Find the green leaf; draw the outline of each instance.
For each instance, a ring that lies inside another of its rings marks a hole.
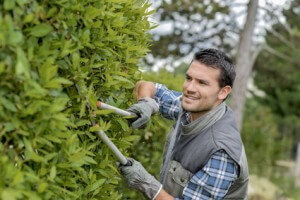
[[[15,130],[16,128],[15,124],[13,123],[8,122],[10,123],[6,123],[4,124],[5,130],[5,131],[9,132]]]
[[[17,60],[15,68],[16,68],[16,75],[20,75],[19,76],[24,74],[26,78],[29,78],[30,76],[30,66],[27,58],[23,50],[24,49],[22,49],[18,47],[17,50]]]
[[[32,160],[38,162],[45,162],[45,160],[35,152],[34,152],[30,142],[25,138],[23,140],[25,147],[25,156],[26,160]]]
[[[0,62],[0,74],[5,71],[5,63],[4,62]]]
[[[24,179],[23,173],[20,171],[18,171],[15,175],[13,180],[12,185],[16,185],[22,183]]]
[[[79,126],[91,125],[91,122],[88,120],[78,120],[80,121],[76,122],[76,126],[81,127]]]
[[[92,158],[88,156],[86,156],[85,155],[84,160],[92,164],[97,164],[97,162]]]
[[[45,36],[52,31],[53,31],[53,27],[51,25],[47,24],[39,24],[37,25],[31,29],[31,32],[30,30],[31,35],[35,36],[36,37],[41,37]]]
[[[132,82],[128,79],[121,76],[114,75],[113,78],[113,79],[117,80],[121,82],[123,82],[123,84],[125,84],[129,86],[129,88],[133,88],[135,86],[133,82]]]
[[[8,44],[12,45],[16,45],[21,42],[23,41],[23,36],[21,32],[17,31],[13,32],[11,32],[8,37]]]
[[[26,88],[26,96],[28,96],[34,98],[38,98],[38,99],[43,97],[46,96],[48,91],[40,86],[38,83],[32,80],[25,86]]]
[[[22,130],[17,130],[17,132],[16,133],[24,136],[28,136],[31,134],[29,132]]]
[[[9,110],[13,112],[17,112],[17,108],[16,107],[12,102],[7,99],[3,97],[0,97],[0,104],[2,104],[2,106]]]
[[[88,186],[87,188],[86,186],[85,192],[84,190],[85,194],[86,194],[92,191],[93,191],[101,186],[105,183],[106,179],[100,179],[98,180],[94,183],[93,184]]]
[[[58,89],[62,87],[63,83],[65,85],[71,85],[74,83],[64,78],[58,77],[59,78],[55,78],[49,81],[45,84],[45,88],[54,88]]]
[[[80,56],[78,52],[76,52],[72,54],[72,66],[74,69],[78,69],[80,65]]]
[[[63,48],[61,52],[61,57],[65,57],[67,55],[71,53],[71,49],[73,46],[72,40],[67,40],[69,41],[64,42]]]
[[[102,130],[102,128],[98,126],[92,126],[94,127],[90,127],[89,130],[91,132],[96,132]]]
[[[5,0],[4,3],[4,9],[8,10],[12,10],[15,6],[15,0]]]
[[[40,76],[42,81],[46,83],[50,80],[57,74],[58,66],[54,65],[53,64],[54,61],[53,58],[48,58],[44,64],[40,67],[39,72]]]
[[[90,106],[94,109],[98,108],[97,107],[97,97],[94,91],[93,84],[90,84],[87,96],[88,101]]]
[[[66,114],[64,113],[58,113],[54,115],[53,114],[52,118],[62,122],[69,122],[69,119],[68,119]]]
[[[129,129],[128,123],[127,123],[122,119],[117,119],[118,123],[121,125],[123,131],[128,131]]]
[[[80,113],[79,114],[81,119],[84,115],[86,110],[86,106],[87,102],[86,100],[84,101],[82,101],[80,108]]]
[[[45,135],[47,136],[43,136],[50,141],[57,143],[62,143],[62,142],[58,137],[51,135]]]
[[[38,192],[41,193],[45,191],[47,189],[48,185],[46,182],[43,182],[39,184],[38,187]]]
[[[23,20],[23,23],[27,23],[31,22],[34,18],[34,15],[31,13],[30,13],[26,15]]]
[[[3,200],[16,200],[23,197],[23,196],[20,191],[18,191],[14,189],[15,190],[11,189],[4,189],[2,192],[1,196]]]
[[[49,180],[50,179],[52,182],[56,176],[56,167],[54,166],[52,166],[50,172]]]
[[[92,20],[98,16],[103,14],[103,11],[99,9],[92,7],[88,7],[87,9],[86,7],[85,14],[85,18],[89,20]]]
[[[52,106],[50,107],[49,112],[53,113],[63,111],[65,109],[66,105],[69,100],[68,98],[62,97],[61,98],[57,98],[52,102]]]
[[[38,101],[34,101],[29,104],[24,110],[21,110],[25,113],[24,114],[28,115],[32,115],[39,111],[42,111],[44,107],[46,107],[50,106],[50,103],[48,101],[36,100]]]
[[[125,140],[129,142],[135,141],[140,139],[140,136],[138,135],[129,135],[131,136],[124,137],[123,140]]]

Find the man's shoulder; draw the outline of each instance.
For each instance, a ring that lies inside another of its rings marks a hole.
[[[215,123],[211,128],[212,135],[214,143],[218,149],[224,149],[234,160],[238,162],[239,159],[242,152],[243,146],[243,145],[240,133],[238,129],[237,130],[236,122],[234,117],[233,112],[228,106],[226,110],[226,111],[222,118]]]
[[[237,127],[236,119],[234,115],[233,111],[230,107],[226,105],[226,109],[224,114],[212,127],[214,132],[228,132],[232,133],[237,134],[240,136],[240,133]]]

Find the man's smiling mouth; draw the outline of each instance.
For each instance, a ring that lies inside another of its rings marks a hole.
[[[189,95],[184,95],[185,98],[191,100],[198,100],[200,98],[198,97],[197,97]]]

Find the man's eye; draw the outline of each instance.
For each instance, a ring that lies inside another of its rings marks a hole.
[[[187,76],[186,75],[186,80],[191,80],[191,77]]]
[[[207,85],[207,82],[203,81],[200,80],[199,83],[201,85]]]

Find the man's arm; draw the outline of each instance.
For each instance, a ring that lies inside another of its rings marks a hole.
[[[131,160],[133,164],[132,166],[119,166],[119,171],[123,174],[128,186],[137,189],[146,194],[149,199],[162,200],[180,200],[184,199],[195,200],[212,198],[213,199],[223,199],[226,194],[231,186],[238,177],[238,166],[235,162],[226,152],[221,150],[213,154],[212,156],[203,168],[196,173],[189,181],[187,185],[183,191],[182,198],[173,197],[164,190],[162,189],[162,185],[151,175],[149,174],[139,162],[132,159]]]
[[[136,84],[134,91],[135,96],[137,100],[139,100],[146,97],[150,97],[153,98],[155,94],[155,88],[154,83],[147,81],[145,81],[141,80],[143,81],[138,81]]]
[[[144,98],[151,98],[155,100],[158,104],[159,108],[159,112],[163,115],[162,116],[168,119],[177,119],[179,113],[181,102],[180,103],[180,98],[183,94],[180,92],[168,89],[165,85],[142,80],[142,81],[137,82],[134,91],[135,96],[137,100],[140,100]]]
[[[159,106],[153,97],[155,93],[155,88],[153,83],[152,82],[142,81],[137,82],[137,83],[134,91],[137,102],[128,108],[127,111],[128,111],[137,115],[137,118],[135,118],[128,121],[131,123],[132,128],[145,128],[147,124],[151,117],[151,115],[159,111]]]
[[[156,200],[174,200],[174,197],[167,193],[165,190],[161,189],[159,193],[155,199]]]

